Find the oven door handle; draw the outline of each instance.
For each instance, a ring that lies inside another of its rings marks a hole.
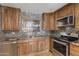
[[[56,42],[65,46],[67,45],[67,43],[59,42],[61,41],[53,40]]]

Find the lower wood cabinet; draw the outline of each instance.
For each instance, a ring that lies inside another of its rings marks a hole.
[[[29,53],[28,42],[24,42],[23,45],[23,55],[28,55]]]
[[[18,43],[18,55],[23,55],[23,47],[22,49],[23,45],[22,43]]]
[[[29,52],[28,49],[29,51],[28,46],[28,41],[26,42],[18,42],[17,47],[18,45],[18,55],[22,56],[23,55],[28,55]]]
[[[37,41],[29,41],[29,53],[32,54],[30,53],[35,53],[39,50],[38,49]]]
[[[43,39],[41,40],[39,40],[38,43],[38,50],[39,52],[45,50],[45,40]]]
[[[32,55],[36,55],[40,53],[40,52],[49,51],[49,46],[50,48],[49,44],[50,42],[49,41],[49,37],[37,37],[39,38],[26,39],[22,39],[15,42],[6,42],[8,43],[4,42],[1,42],[0,45],[0,56],[23,56]]]
[[[45,37],[46,38],[39,38],[35,39],[37,38],[34,39],[34,38],[30,40],[24,40],[18,41],[17,45],[18,47],[18,55],[21,56],[30,55],[34,55],[44,51],[48,51],[49,49],[49,38]]]
[[[70,55],[73,56],[79,56],[79,46],[71,44],[70,45]]]
[[[49,46],[50,48],[49,43],[49,38],[44,38],[39,40],[38,41],[38,52],[43,51],[49,50]]]
[[[53,53],[53,40],[55,39],[51,38],[50,39],[50,49]]]

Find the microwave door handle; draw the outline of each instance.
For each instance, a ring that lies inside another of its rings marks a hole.
[[[68,44],[55,40],[54,41],[58,43],[66,46]]]
[[[70,17],[68,17],[68,24],[70,24],[70,20],[69,22]]]

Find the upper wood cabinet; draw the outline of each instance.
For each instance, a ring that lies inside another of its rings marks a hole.
[[[58,30],[57,22],[58,18],[58,11],[56,11],[55,14],[55,30]]]
[[[44,30],[54,30],[54,13],[43,13],[42,18],[43,22],[42,25]]]
[[[75,5],[75,29],[78,30],[79,30],[79,4],[77,2]]]
[[[50,26],[49,25],[50,20],[49,17],[49,13],[44,13],[42,14],[42,18],[43,22],[42,20],[43,24],[42,22],[42,28],[45,30],[49,30]]]
[[[74,17],[75,8],[75,4],[73,3],[69,3],[71,4],[66,5],[67,11],[66,10],[67,14],[68,15],[73,15]]]
[[[19,25],[20,13],[20,9],[16,8],[9,7],[3,6],[2,7],[2,30],[19,30]]]
[[[55,28],[55,20],[54,13],[50,13],[50,30],[54,30]]]
[[[64,6],[64,7],[60,9],[55,12],[56,14],[55,13],[56,19],[57,19],[61,18],[65,16],[67,16],[67,7]]]
[[[70,3],[71,4],[68,4],[56,11],[56,16],[57,20],[58,18],[62,18],[69,15],[73,15],[74,13],[74,4]]]
[[[0,5],[0,7],[0,30],[1,28],[1,21],[2,9]]]

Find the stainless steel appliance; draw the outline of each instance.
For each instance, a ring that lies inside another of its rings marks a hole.
[[[66,56],[70,55],[69,54],[69,43],[59,40],[54,40],[53,45],[54,43],[53,48],[63,55]]]
[[[69,47],[71,42],[73,42],[79,39],[75,37],[63,36],[59,37],[61,38],[55,38],[53,42],[53,48],[59,53],[65,56],[71,55],[70,54],[70,50],[69,52],[70,48],[71,47]]]
[[[57,20],[58,24],[58,26],[69,26],[74,25],[74,16],[72,15],[68,15],[70,16],[66,16]]]

